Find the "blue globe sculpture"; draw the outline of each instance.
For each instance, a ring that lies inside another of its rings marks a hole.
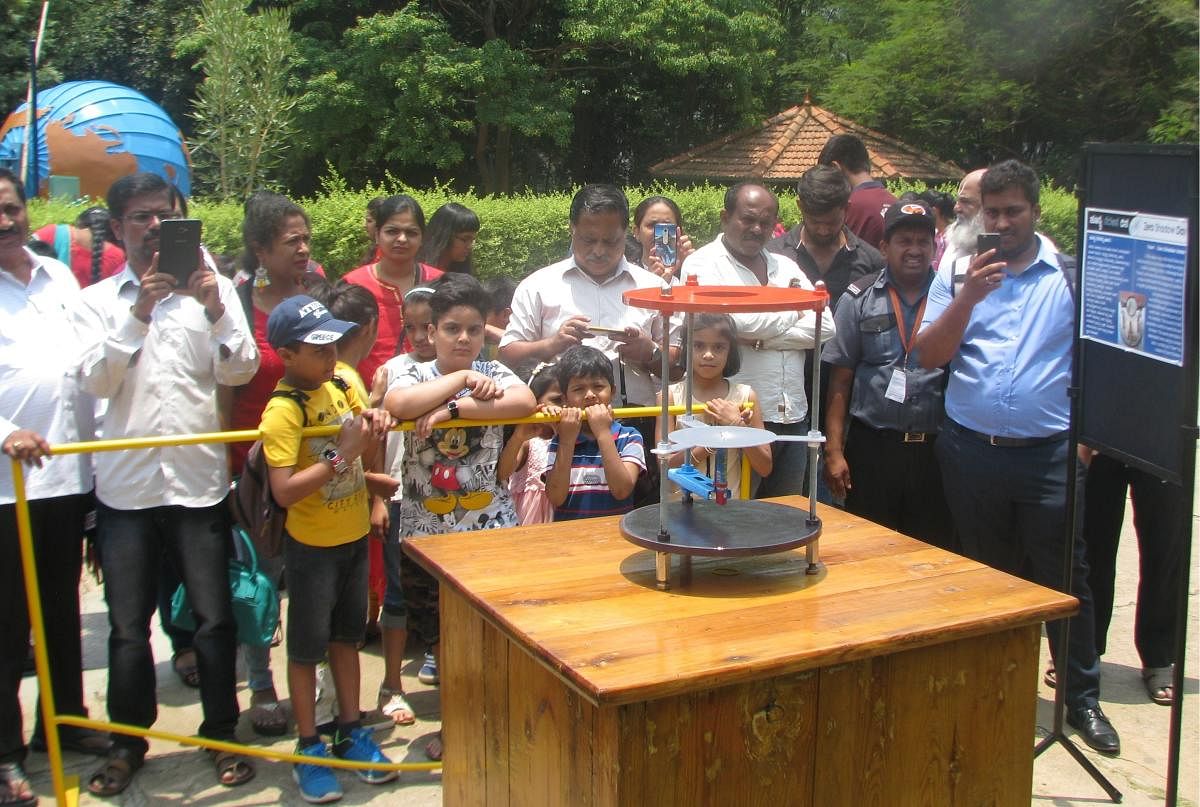
[[[174,184],[186,195],[190,195],[190,161],[182,133],[163,109],[136,90],[105,81],[75,81],[64,83],[38,93],[36,101],[37,117],[36,129],[39,193],[46,194],[50,174],[79,177],[82,196],[103,197],[111,183],[122,176],[138,172],[154,172]],[[21,164],[22,149],[26,141],[27,104],[23,104],[10,114],[0,129],[0,165],[25,178],[26,166]]]

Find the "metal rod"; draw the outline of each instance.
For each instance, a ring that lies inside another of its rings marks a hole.
[[[664,311],[662,315],[661,356],[661,390],[660,437],[657,443],[660,483],[659,522],[659,540],[669,541],[668,520],[668,502],[670,491],[669,471],[670,467],[669,443],[668,439],[670,403],[669,398],[670,362],[669,350],[670,312]],[[690,410],[690,397],[687,406]]]
[[[690,418],[693,414],[693,372],[694,352],[693,348],[694,330],[694,313],[689,311],[685,316],[686,327],[683,348],[685,356],[685,395],[686,415]]]

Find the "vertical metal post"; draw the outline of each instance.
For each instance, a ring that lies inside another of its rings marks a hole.
[[[35,556],[24,473],[21,462],[14,459],[11,464],[15,498],[18,534],[30,623],[33,633],[35,662],[38,680],[43,726],[56,801],[61,805],[68,804],[54,693],[50,675],[46,634]]]
[[[27,196],[38,197],[40,183],[38,159],[39,147],[39,141],[37,129],[38,59],[38,43],[37,38],[29,39],[29,61],[30,77],[28,99],[26,137],[27,154],[26,177],[25,187]]]
[[[812,399],[809,403],[810,424],[809,437],[820,436],[820,376],[822,333],[824,304],[815,310],[816,318],[814,333],[814,342],[812,376]],[[820,443],[813,441],[808,443],[808,455],[809,483],[808,487],[809,507],[808,524],[811,528],[820,522],[817,516],[817,481],[820,447]],[[807,544],[806,557],[808,565],[806,570],[807,574],[816,574],[818,570],[819,556],[819,539]],[[819,280],[815,286],[818,291],[825,291],[825,283]]]
[[[685,316],[685,340],[682,348],[685,352],[685,385],[686,415],[690,418],[693,414],[693,372],[694,352],[692,348],[694,335],[694,313],[689,311]]]
[[[657,443],[658,459],[660,476],[659,529],[659,540],[666,542],[671,539],[667,528],[668,520],[668,502],[670,490],[669,469],[669,450],[670,446],[667,436],[669,424],[669,399],[668,390],[670,374],[669,338],[671,311],[662,311],[661,357],[661,379],[662,385],[660,421],[660,438]],[[669,285],[664,285],[661,291],[663,297],[671,297],[671,289]],[[669,557],[667,568],[669,573]]]

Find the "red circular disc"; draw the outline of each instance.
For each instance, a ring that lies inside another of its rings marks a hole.
[[[680,284],[670,287],[670,294],[664,294],[661,288],[643,288],[626,291],[623,295],[625,303],[632,306],[665,312],[706,312],[743,313],[794,310],[823,310],[828,304],[828,293],[823,290],[810,290],[792,287],[756,286],[712,286]]]

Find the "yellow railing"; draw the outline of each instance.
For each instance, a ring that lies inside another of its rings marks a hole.
[[[19,541],[31,627],[34,639],[34,652],[45,736],[54,792],[60,806],[73,807],[78,803],[78,777],[64,775],[59,726],[72,726],[166,741],[282,762],[319,764],[335,768],[358,770],[363,769],[425,771],[441,769],[441,762],[380,764],[357,762],[335,758],[317,759],[251,746],[56,713],[48,660],[45,627],[25,483],[24,468],[18,460],[11,460]],[[263,436],[257,429],[225,432],[88,441],[50,446],[50,456],[214,443],[250,442]],[[558,419],[539,413],[524,418],[490,421],[457,419],[441,423],[438,428],[553,422]],[[661,415],[661,406],[617,408],[613,416],[623,420]],[[748,460],[743,452],[740,497],[748,499],[751,476]],[[303,430],[303,436],[322,436],[336,434],[340,425],[309,427]],[[671,415],[684,414],[686,406],[676,405],[669,408]],[[405,431],[414,428],[411,420],[396,425],[396,430]]]

